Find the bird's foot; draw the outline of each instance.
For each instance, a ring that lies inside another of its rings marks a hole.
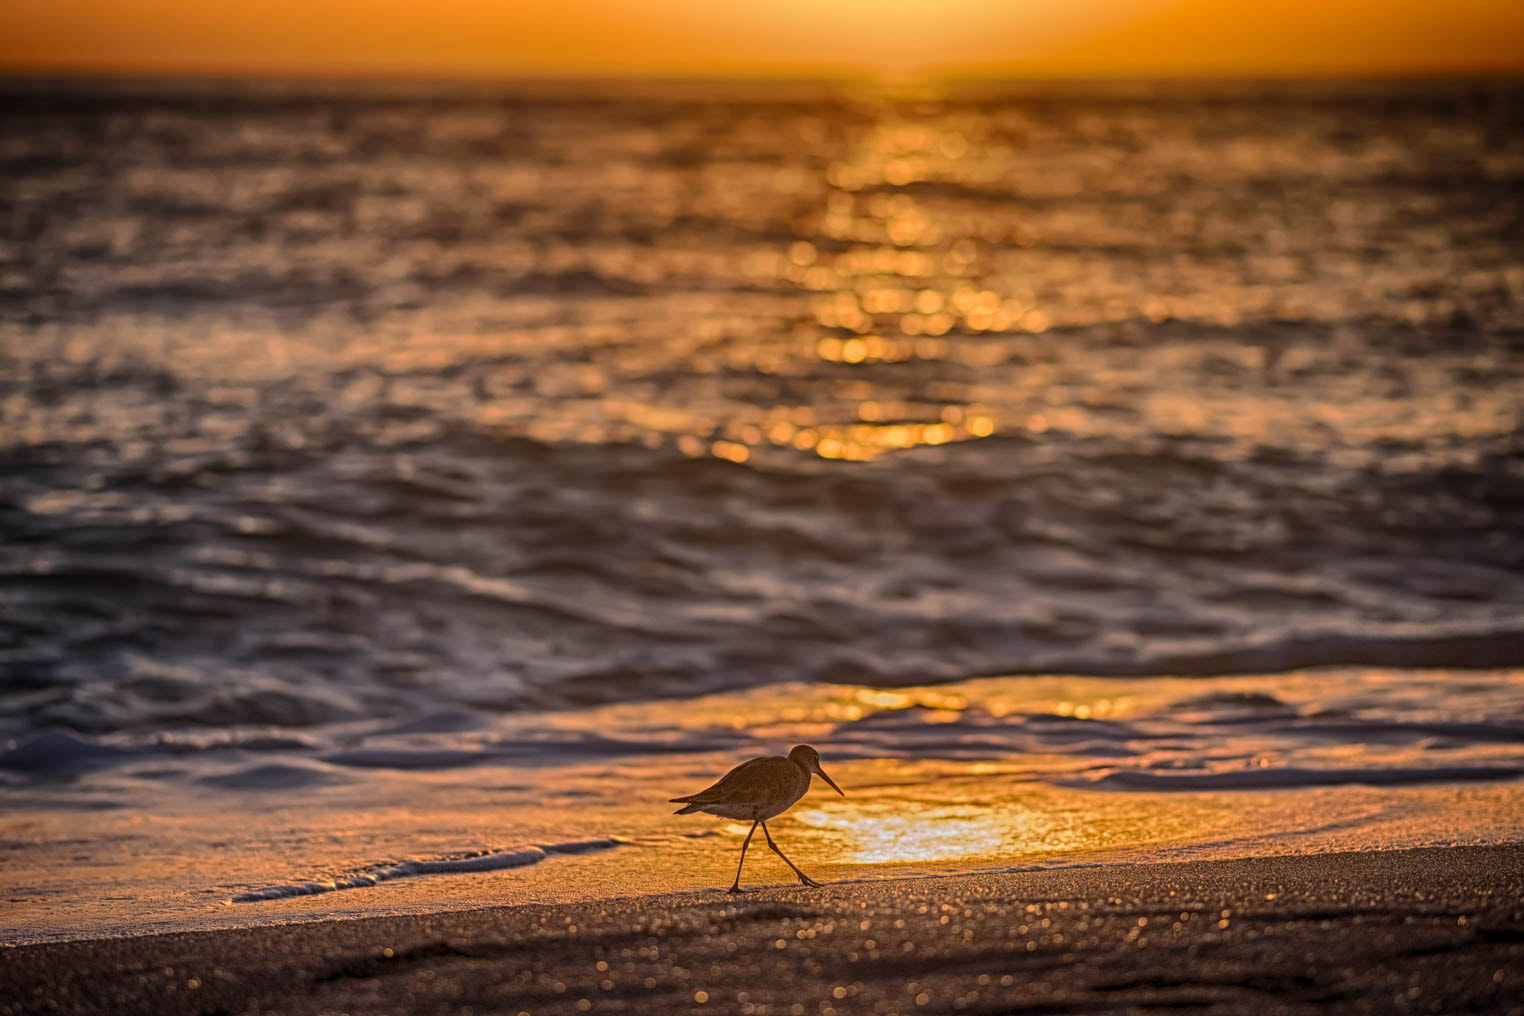
[[[742,888],[738,883],[731,886],[727,891],[727,892],[735,894],[740,894],[749,892],[749,890]]]
[[[821,887],[823,884],[815,880],[808,876],[801,873],[799,877],[799,881],[802,886],[809,887]]]

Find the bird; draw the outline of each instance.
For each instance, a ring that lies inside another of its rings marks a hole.
[[[735,879],[728,892],[741,893],[740,878],[747,848],[758,826],[762,828],[769,846],[796,874],[801,885],[818,888],[821,884],[805,874],[778,848],[766,826],[766,820],[781,814],[804,796],[810,787],[812,776],[817,774],[842,797],[847,796],[821,768],[818,750],[808,745],[797,745],[785,756],[772,755],[755,758],[738,765],[710,787],[691,795],[670,799],[670,803],[681,803],[686,805],[673,813],[678,815],[701,812],[735,820],[751,820],[753,824],[743,843]]]

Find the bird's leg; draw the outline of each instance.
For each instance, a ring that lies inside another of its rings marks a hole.
[[[794,871],[802,885],[813,887],[818,887],[822,885],[805,874],[787,858],[774,842],[764,822],[761,824],[769,846]]]
[[[739,881],[746,851],[750,841],[755,832],[759,822],[755,821],[745,840],[743,845],[735,879],[733,884],[728,891],[734,893],[738,893],[746,891],[740,887]]]

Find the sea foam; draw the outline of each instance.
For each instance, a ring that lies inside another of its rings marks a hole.
[[[238,894],[231,898],[232,903],[253,903],[374,886],[384,882],[421,876],[476,873],[516,868],[535,864],[553,855],[579,854],[610,849],[623,843],[618,837],[589,839],[553,844],[528,845],[441,858],[408,860],[369,869],[326,881],[315,880],[275,885]]]

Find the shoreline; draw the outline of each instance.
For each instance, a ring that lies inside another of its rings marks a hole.
[[[666,799],[710,782],[740,759],[785,750],[791,743],[830,741],[830,770],[850,796],[810,794],[774,827],[794,861],[820,879],[897,877],[930,871],[977,873],[1081,861],[1111,863],[1524,841],[1524,779],[1457,779],[1514,773],[1524,762],[1514,716],[1524,715],[1524,671],[1465,678],[1445,672],[1310,671],[1229,679],[990,678],[933,688],[795,685],[694,699],[679,714],[637,703],[564,714],[513,714],[466,733],[376,729],[336,755],[344,730],[264,743],[248,732],[229,742],[173,739],[61,780],[45,770],[6,772],[0,944],[42,943],[109,934],[228,929],[324,918],[435,913],[493,904],[572,903],[729,885],[746,824],[671,815]],[[781,864],[760,859],[759,882],[789,877]]]
[[[1088,1012],[1148,1008],[1287,1011],[1524,1012],[1524,874],[1524,844],[1115,865],[833,884],[820,889],[768,888],[737,896],[711,891],[566,904],[505,905],[411,916],[384,916],[7,947],[0,1012],[325,1012],[740,1012],[762,1014],[877,1012]]]

